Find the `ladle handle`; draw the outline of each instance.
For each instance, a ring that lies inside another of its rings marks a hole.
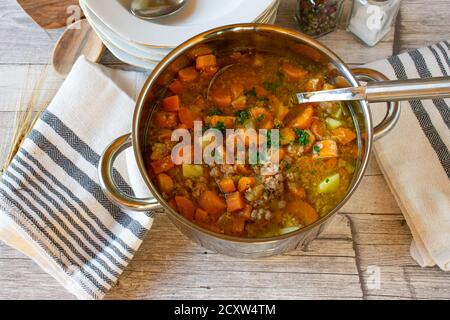
[[[434,78],[399,80],[376,82],[371,82],[367,84],[366,91],[366,97],[367,101],[372,102],[404,101],[411,100],[418,100],[440,98],[450,98],[450,77],[436,77]]]

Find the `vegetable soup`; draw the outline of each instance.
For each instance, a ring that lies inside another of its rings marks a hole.
[[[341,103],[297,104],[293,94],[300,92],[335,88],[336,84],[327,67],[303,57],[274,54],[269,52],[241,51],[216,54],[208,46],[201,46],[191,51],[188,59],[184,60],[160,104],[152,114],[147,132],[147,144],[146,157],[147,169],[162,197],[180,214],[201,227],[218,233],[242,237],[269,237],[291,232],[311,224],[334,209],[345,197],[352,181],[358,158],[358,142],[354,120],[348,107]],[[178,142],[171,139],[175,129],[187,129],[194,135],[194,121],[202,122],[204,131],[213,128],[225,133],[226,129],[260,130],[279,129],[279,140],[277,154],[279,160],[274,171],[262,174],[265,168],[275,165],[270,157],[261,160],[255,164],[176,164],[172,156],[172,150]]]

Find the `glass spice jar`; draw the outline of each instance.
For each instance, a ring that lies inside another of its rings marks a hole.
[[[320,37],[337,29],[340,17],[344,0],[298,0],[296,14],[296,19],[302,32],[313,37]]]

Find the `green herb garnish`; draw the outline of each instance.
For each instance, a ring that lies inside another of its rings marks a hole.
[[[309,139],[310,135],[305,130],[301,130],[297,128],[294,128],[295,134],[296,134],[298,139],[298,143],[303,146],[307,145],[309,143]]]
[[[247,121],[246,120],[250,119],[250,112],[247,110],[242,110],[237,112],[234,114],[238,117],[237,121],[239,124],[243,124]]]
[[[263,82],[263,85],[266,90],[271,90],[269,91],[275,92],[278,88],[280,85],[280,83],[275,83],[267,81]]]
[[[259,122],[263,121],[265,119],[265,115],[263,114],[262,114],[258,116],[256,120]]]
[[[245,95],[248,97],[257,97],[256,89],[254,88],[252,88],[252,89],[246,92]]]
[[[218,115],[222,115],[223,113],[221,109],[215,107],[211,109],[209,113],[210,116]]]
[[[319,153],[321,149],[320,148],[320,147],[316,145],[313,147],[313,151],[316,153]]]
[[[218,123],[214,126],[212,126],[208,124],[205,127],[205,131],[209,129],[216,129],[222,132],[223,134],[226,130],[226,128],[224,122],[220,121],[221,122],[216,122]]]

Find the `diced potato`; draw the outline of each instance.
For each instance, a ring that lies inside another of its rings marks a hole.
[[[337,173],[326,178],[319,184],[318,191],[320,193],[330,193],[335,191],[338,189],[340,182],[340,175],[341,174]]]
[[[264,185],[258,185],[253,188],[249,190],[245,193],[245,198],[249,201],[255,201],[261,197],[264,191]]]
[[[338,128],[342,126],[342,122],[333,118],[326,118],[325,122],[330,129],[334,129]]]
[[[201,165],[197,165],[183,164],[182,166],[183,176],[186,178],[194,178],[203,176],[203,168]]]
[[[333,140],[323,140],[316,143],[313,148],[313,157],[316,158],[329,158],[338,157],[338,150],[337,143]]]
[[[282,145],[286,145],[294,142],[296,138],[296,135],[293,129],[291,128],[282,128],[280,131],[280,144]]]

